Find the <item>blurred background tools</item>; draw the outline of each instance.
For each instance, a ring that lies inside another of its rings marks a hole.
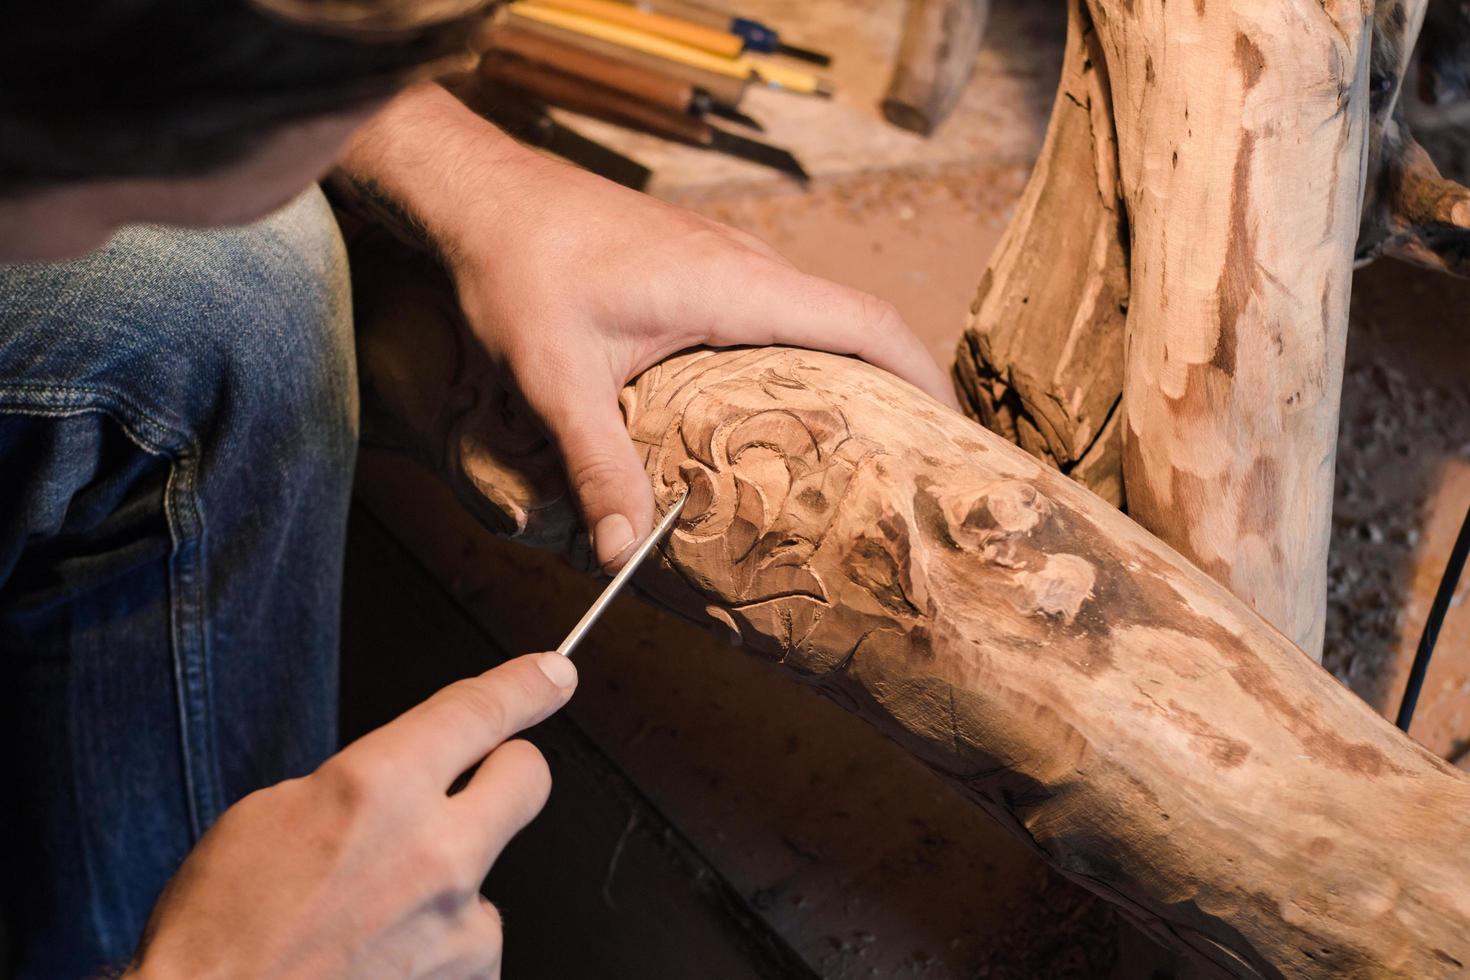
[[[496,86],[517,91],[547,103],[642,130],[667,139],[731,155],[781,171],[804,183],[810,178],[797,159],[786,150],[730,133],[690,112],[689,85],[676,82],[652,99],[646,93],[604,84],[608,79],[592,80],[539,61],[532,61],[513,52],[493,49],[485,53],[479,68],[480,77]]]
[[[756,163],[805,183],[808,173],[830,173],[852,164],[846,144],[863,145],[866,160],[926,159],[932,154],[871,128],[881,120],[929,137],[951,113],[970,80],[991,0],[878,0],[899,39],[887,92],[872,69],[890,57],[863,29],[873,14],[863,5],[793,5],[780,0],[509,0],[486,27],[479,48],[499,53],[476,79],[484,112],[526,140],[630,186],[685,187],[760,179],[754,170],[675,147],[694,147]],[[828,50],[841,53],[847,97],[830,111],[818,103],[787,98],[785,94],[831,95]],[[821,51],[787,45],[786,30],[799,39],[825,40]],[[536,108],[529,119],[509,104],[519,99]],[[940,159],[956,152],[952,138],[939,146]],[[862,111],[881,96],[881,114]],[[634,168],[645,166],[658,170],[657,181]],[[662,145],[643,134],[653,134],[673,145]]]
[[[759,122],[736,108],[741,92],[738,88],[731,101],[722,101],[717,95],[689,81],[637,64],[627,62],[507,23],[496,29],[490,37],[495,52],[507,52],[611,88],[666,109],[702,118],[708,114],[733,121],[757,131],[762,129]]]
[[[616,62],[635,65],[686,81],[709,93],[723,104],[739,105],[748,86],[748,78],[715,72],[705,68],[659,57],[519,14],[513,10],[507,10],[492,26],[482,46],[498,47],[503,32],[512,29],[518,33],[534,35],[556,41],[566,46],[594,53]]]
[[[711,5],[683,0],[619,0],[641,9],[702,25],[741,38],[743,51],[784,55],[825,67],[831,65],[831,57],[825,53],[785,43],[776,30],[762,23]]]
[[[627,5],[605,0],[520,0],[509,7],[512,16],[534,20],[669,61],[681,63],[742,80],[754,80],[771,87],[802,94],[831,97],[831,84],[807,71],[798,69],[749,53],[727,56],[643,29],[627,26],[626,19],[629,14],[653,17]],[[571,3],[579,5],[598,4],[597,10],[610,10],[614,19],[577,12],[560,5]]]
[[[613,152],[565,128],[568,119],[549,119],[546,107],[562,108],[680,143],[721,153],[777,170],[804,184],[810,179],[804,167],[789,150],[733,132],[714,122],[731,122],[760,133],[762,124],[739,107],[752,80],[777,90],[829,96],[831,86],[809,71],[771,61],[751,51],[784,51],[777,35],[764,25],[705,5],[661,0],[650,10],[650,0],[635,4],[610,0],[518,0],[502,10],[482,35],[483,52],[475,95],[461,97],[517,134],[532,133],[543,147],[567,157],[552,142],[594,162],[589,168],[631,186],[639,175],[608,155]],[[536,108],[543,116],[527,119],[510,105],[519,100]],[[826,55],[801,49],[808,61],[830,62]],[[561,129],[549,129],[547,119]]]
[[[650,9],[614,0],[532,0],[536,5],[565,11],[635,30],[727,58],[737,58],[745,48],[744,40],[737,34],[678,16],[671,16],[657,12],[657,8]]]
[[[489,119],[520,142],[547,151],[596,174],[638,191],[646,190],[652,172],[649,168],[627,156],[586,137],[554,119],[545,104],[523,93],[508,98],[481,84],[477,76],[457,76],[443,80],[445,85],[471,109]]]

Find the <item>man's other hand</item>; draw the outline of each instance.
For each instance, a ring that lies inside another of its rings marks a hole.
[[[538,161],[542,186],[526,195],[513,227],[462,234],[450,252],[461,302],[471,326],[491,355],[503,364],[556,443],[604,571],[614,571],[651,526],[655,508],[648,478],[617,405],[620,389],[641,372],[678,351],[695,346],[788,345],[855,355],[904,378],[950,407],[957,407],[950,381],[890,304],[864,293],[800,272],[759,238],[552,161]]]
[[[213,976],[285,977],[499,977],[502,940],[499,916],[478,889],[505,844],[541,810],[551,786],[546,763],[534,746],[510,737],[565,705],[576,684],[576,669],[562,656],[546,652],[518,658],[475,678],[459,681],[333,756],[313,774],[258,791],[229,808],[188,857],[155,906],[130,977],[157,978]],[[478,765],[461,790],[448,796],[451,784]]]
[[[789,345],[854,355],[907,380],[947,406],[958,408],[950,381],[891,305],[872,296],[801,272],[758,238],[619,186],[516,145],[435,85],[401,95],[356,137],[342,165],[354,181],[371,185],[405,211],[448,260],[469,323],[492,358],[511,376],[558,446],[601,565],[613,572],[652,526],[654,506],[649,481],[617,407],[619,390],[639,373],[681,349],[697,346]]]

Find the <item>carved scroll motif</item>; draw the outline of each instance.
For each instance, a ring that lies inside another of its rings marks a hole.
[[[913,479],[914,465],[942,470],[945,462],[935,455],[908,460],[852,434],[845,412],[803,379],[822,369],[797,350],[761,350],[741,354],[740,373],[731,379],[728,359],[707,354],[681,358],[648,372],[625,396],[624,409],[663,497],[671,499],[687,484],[692,498],[665,554],[688,592],[660,584],[660,599],[721,622],[737,636],[803,674],[823,675],[849,667],[861,647],[905,643],[917,657],[932,653],[928,626],[940,613],[931,594],[929,551],[935,548],[964,555],[974,563],[967,579],[985,578],[996,595],[1010,595],[1018,612],[1071,622],[1091,595],[1094,576],[1091,564],[1073,554],[1041,555],[1023,541],[1050,516],[1051,507],[1031,484],[1004,480],[937,483],[931,475]],[[895,480],[914,489],[905,496],[890,492]]]

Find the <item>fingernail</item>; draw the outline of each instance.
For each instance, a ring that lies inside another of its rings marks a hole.
[[[628,519],[620,514],[610,514],[601,519],[597,524],[592,535],[595,554],[599,565],[606,571],[616,571],[616,561],[634,545],[635,539],[632,527]]]
[[[549,680],[559,688],[568,689],[574,687],[577,681],[577,669],[567,657],[557,653],[544,653],[537,658],[537,666]]]

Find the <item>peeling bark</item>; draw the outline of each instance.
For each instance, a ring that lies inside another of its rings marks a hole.
[[[1122,430],[1117,418],[1122,386],[1124,325],[1128,301],[1127,231],[1121,202],[1106,65],[1087,11],[1078,0],[1069,0],[1066,52],[1057,97],[1042,150],[1013,218],[982,279],[954,365],[957,387],[969,412],[985,424],[1073,477],[1116,505],[1122,505]]]

